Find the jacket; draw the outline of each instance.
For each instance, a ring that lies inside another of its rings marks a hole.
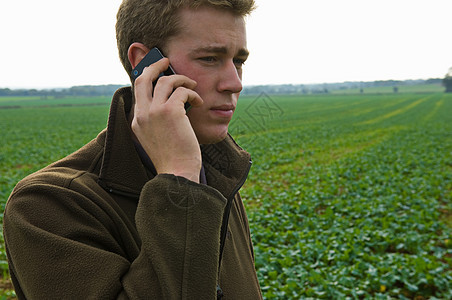
[[[11,277],[19,299],[216,299],[218,284],[224,294],[224,299],[262,299],[254,264],[254,256],[247,217],[238,191],[247,177],[251,163],[249,154],[236,145],[230,136],[218,144],[202,146],[203,164],[208,185],[195,183],[180,177],[168,174],[155,175],[144,166],[135,148],[127,117],[132,105],[132,93],[130,88],[123,88],[114,93],[107,128],[94,139],[76,152],[27,177],[17,184],[7,203],[4,215],[4,235]],[[224,250],[220,255],[220,244],[224,238]],[[221,230],[223,222],[227,222],[227,230]]]

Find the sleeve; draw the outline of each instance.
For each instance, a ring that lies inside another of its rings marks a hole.
[[[19,298],[40,299],[215,299],[218,276],[218,266],[220,231],[226,200],[217,190],[173,175],[162,174],[149,181],[142,190],[135,217],[137,230],[141,244],[138,256],[133,260],[126,258],[112,232],[117,230],[111,217],[84,195],[61,187],[34,184],[22,188],[13,194],[8,202],[4,217],[4,233],[12,276]]]

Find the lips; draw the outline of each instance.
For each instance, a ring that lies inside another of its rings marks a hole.
[[[221,106],[216,106],[211,108],[210,110],[215,114],[221,117],[229,118],[232,117],[235,107],[234,105],[219,105]]]
[[[211,110],[221,110],[226,111],[230,110],[234,111],[235,110],[235,106],[233,105],[222,105],[220,106],[212,107]]]

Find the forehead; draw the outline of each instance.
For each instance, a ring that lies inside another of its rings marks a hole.
[[[245,21],[242,16],[238,16],[227,10],[210,7],[200,7],[195,9],[189,8],[183,8],[179,13],[179,26],[180,30],[178,35],[173,38],[179,39],[188,47],[213,46],[223,46],[229,48],[246,48],[246,34]]]

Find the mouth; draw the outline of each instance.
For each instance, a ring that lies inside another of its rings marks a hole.
[[[222,105],[220,106],[216,106],[211,108],[210,110],[216,115],[220,117],[227,118],[231,118],[235,110],[235,106],[233,105]]]

